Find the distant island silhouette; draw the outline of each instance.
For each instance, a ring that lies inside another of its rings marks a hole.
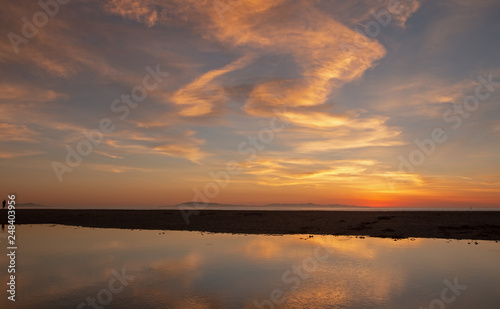
[[[373,207],[363,206],[332,204],[299,203],[275,203],[262,205],[242,204],[228,204],[214,203],[192,202],[186,202],[179,204],[159,207],[165,209],[180,208],[205,209],[218,210],[222,210],[226,209],[231,210],[305,210],[324,210],[347,209],[370,209]]]

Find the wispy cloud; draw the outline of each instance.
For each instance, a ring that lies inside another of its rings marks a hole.
[[[105,4],[106,11],[112,14],[116,14],[134,20],[145,23],[149,27],[153,26],[158,20],[158,14],[153,4],[146,1],[120,0],[111,0]]]
[[[3,159],[7,159],[18,158],[34,156],[44,154],[46,153],[42,151],[30,150],[25,151],[17,150],[5,150],[5,149],[0,152],[0,158]]]
[[[25,103],[41,103],[55,100],[61,98],[67,97],[67,95],[58,92],[50,89],[43,89],[35,85],[24,84],[18,83],[8,82],[0,83],[0,101],[4,101],[4,103],[16,104]]]
[[[227,98],[224,92],[223,86],[213,81],[218,77],[248,65],[252,61],[254,57],[250,55],[247,55],[231,63],[220,69],[210,71],[200,76],[194,81],[178,90],[171,99],[174,103],[181,106],[179,113],[182,116],[194,117],[195,116],[203,116],[212,113],[215,107],[223,105],[226,103]]]
[[[7,141],[13,141],[32,142],[36,140],[38,133],[30,129],[23,125],[10,124],[6,123],[0,123],[0,129],[1,133],[0,137],[0,141],[4,142]]]
[[[138,132],[124,131],[114,134],[106,141],[106,145],[110,146],[122,156],[129,154],[154,155],[160,155],[186,159],[195,163],[200,164],[203,159],[210,155],[201,149],[201,146],[205,144],[205,140],[195,137],[196,132],[192,130],[188,130],[179,134],[173,131],[167,133],[147,134]]]

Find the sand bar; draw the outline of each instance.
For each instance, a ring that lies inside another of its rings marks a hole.
[[[500,211],[242,211],[220,210],[204,210],[190,216],[188,225],[179,210],[73,210],[51,209],[16,209],[16,224],[55,224],[101,228],[142,229],[153,230],[182,230],[222,233],[263,234],[305,234],[344,235],[401,238],[408,238],[412,237],[487,240],[500,240]],[[3,209],[0,223],[7,223],[7,212]]]

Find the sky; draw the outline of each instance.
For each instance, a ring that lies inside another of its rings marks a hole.
[[[25,2],[3,0],[0,15],[0,195],[15,194],[19,204],[28,202],[63,207],[154,207],[192,201],[240,204],[303,203],[358,205],[386,207],[491,208],[500,207],[500,22],[500,2],[492,0],[395,1],[369,0],[348,1],[334,0],[202,0],[198,1],[122,0],[99,1],[87,0]]]

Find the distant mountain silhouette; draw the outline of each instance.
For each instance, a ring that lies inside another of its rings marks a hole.
[[[284,203],[282,204],[278,203],[262,205],[253,205],[231,204],[209,203],[197,202],[185,202],[187,203],[176,204],[178,205],[164,206],[165,207],[181,207],[179,206],[198,208],[202,207],[211,209],[212,208],[222,209],[224,208],[231,209],[235,208],[236,209],[240,208],[251,209],[253,208],[261,210],[268,208],[271,209],[288,209],[299,208],[307,210],[307,208],[316,209],[324,209],[347,208],[371,208],[368,206],[342,205],[340,204],[326,204],[328,205],[310,203],[298,204],[288,204]]]
[[[325,205],[321,204],[307,203],[290,204],[282,203],[284,204],[277,203],[262,205],[254,205],[232,204],[210,203],[205,204],[202,202],[198,203],[194,202],[181,203],[181,204],[165,206],[161,206],[158,208],[165,208],[176,209],[182,206],[186,208],[224,210],[224,209],[231,210],[295,210],[293,209],[302,210],[306,210],[310,209],[313,210],[348,209],[359,209],[370,208],[372,207],[366,206],[345,205],[337,204],[329,204]],[[33,203],[23,203],[21,204],[16,204],[16,208],[23,209],[51,209],[55,207]],[[99,209],[114,209],[112,208],[102,207]],[[132,209],[141,209],[141,207],[133,207]],[[67,209],[72,209],[71,207],[67,207]]]
[[[272,204],[268,204],[264,206],[280,206],[287,207],[285,206],[296,207],[330,207],[334,208],[338,207],[343,208],[351,208],[349,207],[358,208],[371,208],[368,206],[346,205],[338,204],[317,204],[313,203],[297,204],[285,204],[276,203]]]

